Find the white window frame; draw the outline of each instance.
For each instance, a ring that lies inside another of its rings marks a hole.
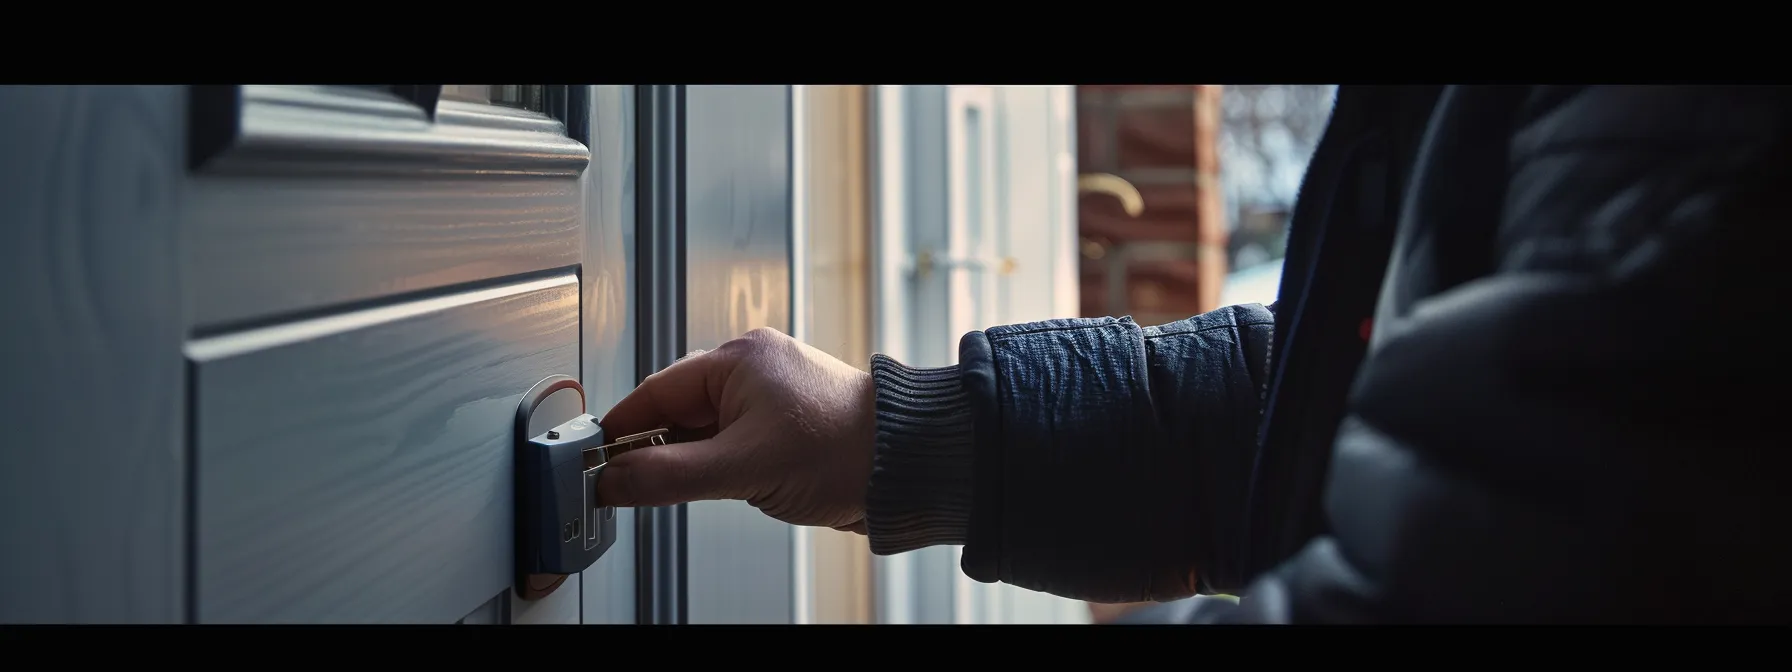
[[[1077,298],[1073,92],[1071,87],[881,86],[874,88],[871,106],[873,196],[874,349],[914,366],[955,364],[957,340],[963,333],[1002,324],[1076,315]],[[879,559],[875,568],[877,619],[881,624],[929,623],[1088,622],[1087,608],[1081,603],[1008,586],[976,583],[959,571],[960,548],[936,547]],[[973,113],[979,121],[977,134],[967,123]]]

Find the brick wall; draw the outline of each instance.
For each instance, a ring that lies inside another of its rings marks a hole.
[[[1189,85],[1093,85],[1077,87],[1079,173],[1114,173],[1138,188],[1145,207],[1137,218],[1126,215],[1119,200],[1107,194],[1085,193],[1080,197],[1079,228],[1082,239],[1081,287],[1082,313],[1088,316],[1131,314],[1142,323],[1153,324],[1179,319],[1217,307],[1219,284],[1224,276],[1225,225],[1217,190],[1217,162],[1213,147],[1217,139],[1218,87]],[[1127,257],[1123,272],[1115,258]]]

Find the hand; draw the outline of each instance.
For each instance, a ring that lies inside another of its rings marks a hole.
[[[864,508],[875,442],[875,391],[870,375],[776,330],[761,328],[710,351],[693,353],[649,377],[600,421],[609,436],[620,436],[663,427],[673,429],[674,444],[633,450],[612,460],[598,484],[600,501],[615,506],[662,506],[701,500],[740,499],[781,521],[864,533]]]

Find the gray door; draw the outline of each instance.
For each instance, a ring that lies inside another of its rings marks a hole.
[[[409,85],[404,86],[0,87],[0,316],[0,498],[0,622],[467,623],[787,622],[792,616],[791,531],[734,502],[620,513],[619,541],[597,564],[541,601],[520,601],[511,590],[511,425],[519,396],[545,376],[568,373],[584,382],[586,410],[600,415],[641,379],[691,347],[709,347],[754,326],[789,327],[789,87]]]
[[[0,411],[9,427],[0,457],[0,534],[8,549],[0,576],[0,622],[633,622],[635,613],[633,527],[625,512],[622,540],[599,564],[542,601],[511,600],[511,424],[521,392],[552,373],[582,377],[596,413],[636,382],[631,257],[632,93],[622,87],[479,86],[10,87],[0,90],[0,197],[6,223],[0,254],[0,312],[10,321],[0,338]]]

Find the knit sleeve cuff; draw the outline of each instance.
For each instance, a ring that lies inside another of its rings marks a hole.
[[[974,461],[974,422],[971,403],[962,386],[958,367],[911,368],[881,354],[872,358],[872,372],[876,387],[876,453],[867,498],[866,522],[871,550],[877,555],[891,555],[929,546],[965,544],[972,512]]]

